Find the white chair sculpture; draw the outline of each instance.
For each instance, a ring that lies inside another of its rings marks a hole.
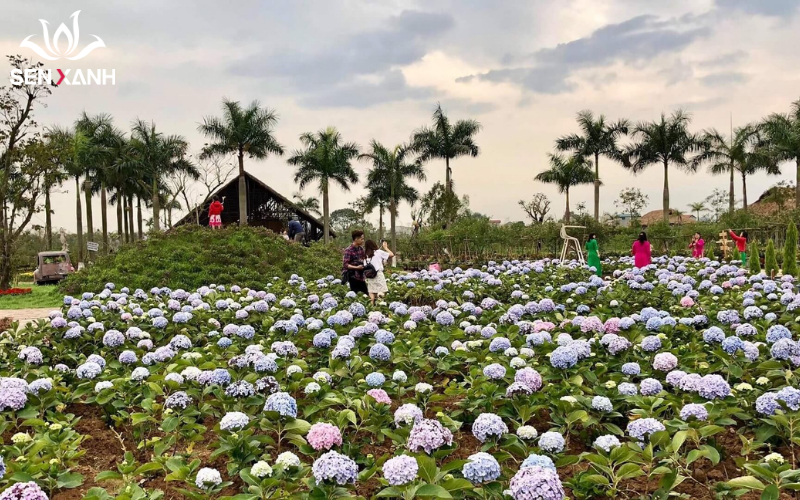
[[[562,266],[565,262],[569,252],[570,246],[574,246],[575,251],[577,255],[577,259],[580,264],[585,264],[585,262],[580,243],[578,239],[567,234],[566,229],[576,228],[577,229],[585,229],[585,226],[568,226],[562,225],[560,232],[561,239],[565,239],[560,258]]]

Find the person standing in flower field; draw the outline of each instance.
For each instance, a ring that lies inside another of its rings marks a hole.
[[[364,247],[365,240],[363,231],[359,230],[355,230],[351,233],[352,243],[349,247],[345,249],[343,260],[343,280],[349,284],[351,290],[358,293],[368,294],[368,290],[364,277],[364,262],[366,258]]]
[[[736,235],[730,228],[729,233],[731,237],[735,242],[740,255],[742,264],[743,266],[747,265],[747,246],[749,239],[747,231],[742,231],[740,235]]]
[[[598,242],[595,233],[590,233],[589,238],[585,245],[585,249],[587,250],[587,263],[590,267],[594,267],[597,276],[602,276],[602,266],[599,254]]]
[[[696,259],[702,258],[704,249],[704,241],[698,231],[693,236],[691,241],[689,247],[692,251],[692,257]]]
[[[209,227],[214,229],[218,229],[222,227],[221,220],[221,212],[223,211],[224,207],[223,203],[219,201],[219,199],[215,194],[212,198],[213,201],[209,207]],[[222,200],[224,203],[224,196]]]
[[[382,297],[388,292],[388,288],[383,270],[386,262],[394,256],[385,240],[382,243],[382,247],[378,248],[377,244],[372,240],[367,240],[365,246],[365,252],[366,258],[373,269],[365,268],[365,280],[372,305],[374,305],[376,298]]]
[[[631,253],[634,257],[636,268],[642,268],[651,264],[651,246],[644,231],[640,232],[637,240],[633,244]]]

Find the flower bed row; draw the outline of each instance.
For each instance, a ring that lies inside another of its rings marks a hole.
[[[747,273],[735,263],[661,257],[646,269],[634,269],[629,258],[605,262],[614,274],[603,280],[581,265],[550,260],[490,263],[480,268],[392,275],[389,300],[373,307],[334,278],[268,280],[261,290],[211,285],[189,291],[164,287],[144,291],[106,285],[105,289],[64,298],[64,309],[0,342],[0,457],[0,500],[55,497],[77,487],[84,499],[157,498],[160,490],[173,497],[254,500],[261,498],[502,498],[527,499],[668,497],[673,491],[691,498],[737,498],[750,491],[771,499],[800,488],[796,446],[800,441],[800,392],[795,368],[800,365],[797,282],[790,275],[773,280]],[[408,305],[420,290],[439,298],[429,306]],[[110,453],[111,470],[97,470],[90,456]],[[109,434],[103,450],[91,447]]]

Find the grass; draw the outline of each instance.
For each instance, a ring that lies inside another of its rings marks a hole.
[[[63,294],[59,292],[56,285],[36,285],[32,283],[20,283],[13,286],[21,288],[32,288],[32,293],[23,295],[5,296],[0,296],[0,311],[34,308],[39,308],[58,307],[62,304]]]

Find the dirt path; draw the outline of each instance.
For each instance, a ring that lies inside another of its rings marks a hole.
[[[50,312],[54,310],[58,310],[58,307],[52,307],[50,308],[32,308],[28,309],[0,310],[0,319],[8,317],[13,321],[16,320],[20,322],[20,325],[24,325],[33,320],[47,318]]]

